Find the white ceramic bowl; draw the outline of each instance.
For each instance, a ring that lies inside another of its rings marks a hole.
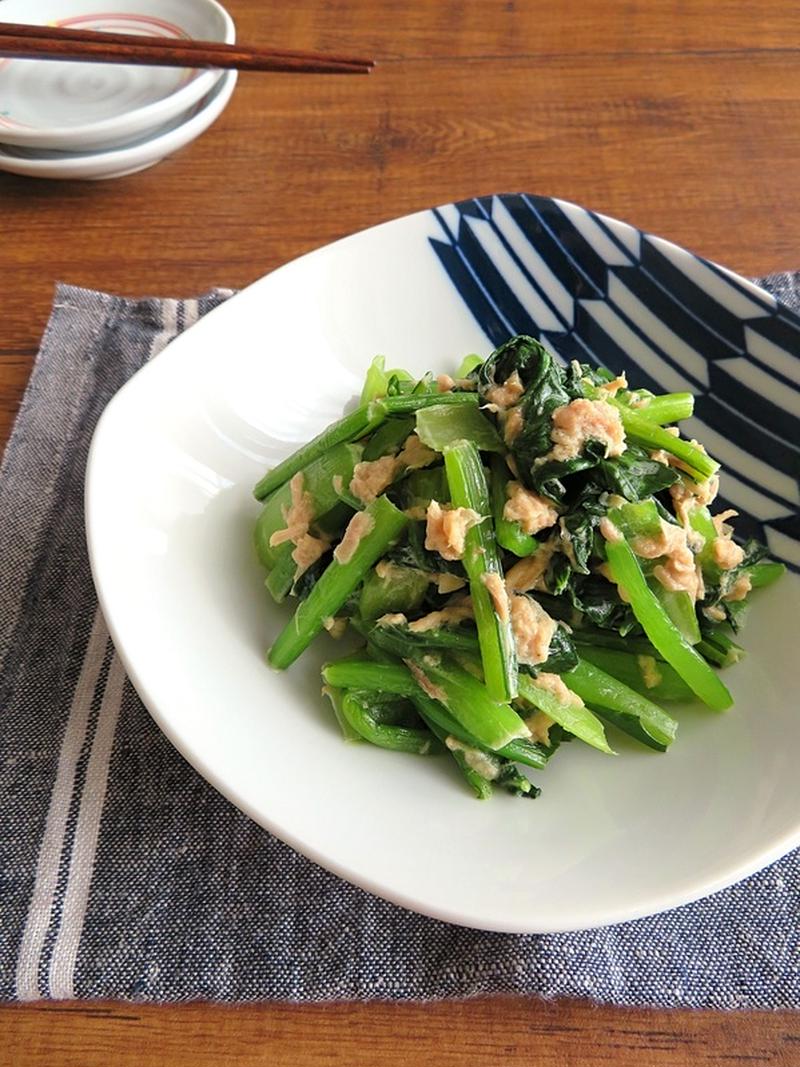
[[[221,71],[110,64],[25,60],[0,60],[0,143],[44,150],[88,151],[115,147],[145,136],[183,114],[208,95],[221,78]],[[229,43],[235,40],[235,26],[230,16],[216,0],[35,0],[5,0],[0,5],[0,21],[40,24],[175,38],[194,38]]]
[[[48,152],[25,148],[0,145],[0,170],[33,177],[68,180],[100,180],[120,177],[143,170],[154,165],[187,145],[211,126],[228,104],[239,74],[234,70],[224,72],[223,76],[204,98],[186,113],[156,131],[153,136],[113,150],[85,153]]]
[[[473,800],[449,765],[342,741],[328,704],[320,695],[320,663],[343,650],[325,635],[283,675],[269,670],[263,654],[290,614],[269,600],[252,546],[252,528],[259,509],[250,492],[263,471],[317,433],[357,396],[365,367],[376,352],[413,371],[451,371],[466,352],[489,353],[500,338],[525,327],[567,358],[579,343],[584,359],[600,358],[657,389],[690,388],[697,394],[696,416],[687,427],[729,467],[720,495],[743,513],[737,523],[768,541],[774,552],[798,568],[797,483],[787,476],[796,442],[779,440],[796,409],[800,319],[758,288],[664,241],[558,200],[508,195],[449,205],[380,226],[307,255],[260,280],[203,319],[136,375],[109,404],[93,439],[87,473],[87,526],[93,571],[105,617],[132,681],[162,729],[202,774],[249,815],[311,858],[367,889],[429,915],[481,928],[542,933],[602,925],[670,908],[730,884],[800,843],[800,716],[796,711],[799,576],[791,573],[756,596],[742,639],[748,658],[725,673],[736,705],[723,715],[695,706],[678,707],[679,736],[667,754],[654,753],[613,732],[615,759],[574,741],[536,778],[544,792],[534,803],[499,794],[485,804]]]

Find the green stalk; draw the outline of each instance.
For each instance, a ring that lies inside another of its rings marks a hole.
[[[496,784],[507,790],[511,795],[536,799],[541,793],[541,789],[535,786],[509,762],[501,766],[500,773],[496,780]]]
[[[469,766],[465,753],[460,750],[447,749],[449,752],[465,780],[479,801],[491,798],[493,791],[491,782]],[[434,721],[428,718],[422,708],[418,704],[418,712],[430,730],[446,748],[446,740],[449,735],[448,731],[443,729]],[[435,701],[428,701],[429,704],[435,704]]]
[[[623,503],[620,507],[609,510],[608,517],[629,539],[637,537],[656,538],[661,534],[661,520],[653,498],[640,501]]]
[[[647,638],[627,635],[623,636],[614,631],[588,627],[574,630],[572,636],[574,643],[580,647],[579,652],[583,655],[582,647],[586,647],[610,649],[641,655],[651,655],[664,662],[657,650]]]
[[[322,675],[326,684],[335,688],[384,692],[414,699],[422,692],[410,672],[404,665],[380,662],[356,656],[329,662],[322,667]]]
[[[486,746],[448,710],[449,706],[431,698],[418,684],[407,667],[403,665],[353,657],[327,663],[321,672],[327,685],[343,688],[384,692],[411,698],[424,720],[471,747],[477,748],[538,769],[544,768],[553,751],[526,738],[517,738],[496,749]],[[446,691],[452,695],[452,688]]]
[[[454,376],[457,379],[467,378],[473,370],[482,365],[484,361],[482,357],[473,353],[464,357],[457,369]]]
[[[427,651],[434,649],[443,649],[465,652],[479,657],[480,653],[476,633],[454,628],[444,628],[416,633],[403,626],[380,626],[364,627],[355,622],[355,628],[380,648],[401,659],[417,660]]]
[[[348,742],[359,743],[363,742],[364,738],[351,726],[342,709],[342,703],[345,691],[328,686],[325,686],[322,693],[330,699],[334,714],[341,731],[344,740]]]
[[[360,401],[363,406],[373,400],[384,397],[389,389],[391,379],[394,378],[399,381],[413,383],[414,379],[408,372],[400,368],[385,370],[385,356],[377,355],[372,361],[366,373]]]
[[[717,585],[720,579],[720,569],[713,556],[713,545],[718,535],[709,510],[706,506],[697,505],[689,510],[689,522],[693,530],[702,536],[704,543],[697,556],[702,568],[704,578],[708,584]]]
[[[274,562],[265,582],[265,586],[275,601],[281,603],[291,591],[297,572],[297,565],[293,559],[294,543],[285,542],[270,551],[274,553]],[[339,538],[355,510],[340,502],[313,521],[320,535],[334,540]]]
[[[674,456],[682,462],[691,476],[698,482],[705,481],[719,469],[719,464],[691,443],[673,435],[638,411],[618,405],[623,426],[628,439],[648,449],[661,449]]]
[[[436,466],[431,468],[421,469],[410,472],[401,482],[402,501],[405,508],[423,507],[427,508],[433,498],[441,504],[449,503],[449,492],[443,466]]]
[[[380,577],[373,568],[367,575],[362,585],[359,602],[359,613],[364,620],[374,620],[386,614],[397,613],[411,614],[420,606],[424,598],[429,584],[427,576],[420,571],[412,568],[394,565],[386,577]]]
[[[285,542],[276,548],[274,563],[265,581],[265,586],[274,600],[278,603],[283,602],[291,589],[297,569],[297,565],[292,557],[295,545],[290,542]]]
[[[441,393],[437,392],[428,393],[413,393],[401,396],[386,397],[380,403],[384,405],[388,415],[402,415],[412,413],[427,407],[442,405],[452,405],[479,406],[479,399],[477,393],[470,392],[448,393]]]
[[[450,714],[440,702],[433,700],[421,691],[419,696],[412,698],[417,709],[425,721],[436,726],[447,734],[456,738],[468,746],[482,750],[537,769],[545,767],[552,752],[543,745],[525,738],[516,739],[498,749],[488,749],[456,720]]]
[[[494,574],[503,582],[503,573],[491,520],[491,513],[486,479],[478,450],[472,442],[461,441],[448,446],[444,453],[445,467],[452,503],[457,507],[469,508],[485,519],[469,530],[466,536],[463,563],[468,576],[487,690],[496,701],[508,701],[517,695],[517,661],[510,619],[503,620],[497,613],[484,578]]]
[[[414,665],[423,686],[430,685],[441,694],[441,701],[450,713],[481,745],[496,752],[515,739],[528,736],[528,730],[516,712],[506,703],[496,701],[485,686],[474,676],[452,661],[432,654]]]
[[[642,407],[632,407],[629,401],[613,399],[612,404],[626,411],[632,411],[654,424],[663,425],[679,422],[692,416],[694,409],[694,396],[687,392],[680,392],[652,396],[648,404]]]
[[[268,654],[269,664],[278,669],[283,669],[291,664],[311,642],[323,627],[325,619],[336,614],[370,569],[400,535],[407,525],[409,519],[382,495],[351,521],[356,521],[360,516],[367,515],[373,520],[372,528],[363,535],[348,562],[340,563],[335,557],[324,571],[306,599],[299,606],[293,617],[278,637]]]
[[[664,751],[674,740],[678,723],[660,707],[593,664],[582,660],[577,667],[564,675],[564,680],[586,703],[612,713],[614,724],[651,747]]]
[[[671,664],[696,695],[712,708],[722,710],[731,706],[732,698],[726,687],[704,660],[685,639],[670,619],[647,584],[636,556],[627,541],[623,538],[616,541],[606,541],[605,546],[608,562],[614,582],[626,591],[634,614],[649,639],[664,659]]]
[[[418,755],[429,755],[441,753],[441,748],[429,731],[379,723],[371,712],[363,693],[345,692],[341,704],[342,714],[350,726],[355,731],[365,740],[377,746],[395,751],[400,751]]]
[[[602,723],[589,709],[577,703],[564,704],[551,692],[537,685],[535,678],[521,673],[519,681],[521,697],[543,712],[566,730],[587,744],[607,754],[614,754],[607,741]]]
[[[697,650],[710,662],[721,668],[729,667],[741,661],[746,655],[745,650],[718,628],[708,629],[703,633],[703,638],[697,646]]]
[[[780,578],[786,571],[786,566],[778,562],[767,560],[763,560],[747,571],[751,581],[751,585],[753,589],[766,587],[772,584]]]
[[[504,517],[504,509],[507,501],[506,488],[509,480],[509,473],[503,458],[494,455],[491,464],[490,492],[492,513],[497,540],[501,547],[519,557],[531,556],[539,547],[536,538],[523,532],[519,522],[509,520]]]
[[[305,468],[339,444],[355,441],[376,429],[387,417],[388,411],[384,401],[377,400],[360,407],[350,414],[325,428],[319,435],[303,446],[271,470],[258,482],[253,491],[255,499],[263,500],[291,479],[295,473]]]
[[[441,452],[449,445],[461,440],[468,440],[474,443],[480,451],[500,453],[505,452],[505,447],[496,429],[476,405],[463,403],[455,405],[451,404],[441,404],[421,409],[416,414],[416,429],[419,437],[428,447]]]
[[[596,646],[579,644],[579,650],[582,661],[592,664],[644,696],[660,700],[681,700],[688,701],[694,698],[691,690],[670,665],[654,656],[655,649],[643,655],[649,655],[653,660],[660,679],[655,686],[647,686],[640,661],[641,656],[631,652]]]
[[[360,461],[362,454],[361,446],[344,443],[335,447],[316,459],[303,469],[303,491],[310,496],[313,511],[311,519],[315,520],[335,507],[338,502],[338,495],[333,483],[335,479],[341,479],[343,485],[347,486],[352,478],[355,465]],[[254,535],[257,553],[263,565],[268,568],[275,566],[281,546],[272,547],[269,542],[272,535],[286,526],[285,515],[291,504],[291,489],[288,480],[266,500],[257,521]]]
[[[373,461],[385,455],[398,451],[402,446],[409,435],[414,431],[415,423],[413,417],[389,419],[373,433],[364,448],[363,461]]]
[[[654,579],[649,584],[660,604],[675,626],[690,645],[695,645],[702,639],[694,600],[686,591],[675,591],[667,589]]]

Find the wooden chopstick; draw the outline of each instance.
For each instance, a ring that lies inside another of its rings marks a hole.
[[[216,42],[99,32],[59,27],[0,22],[0,57],[48,59],[91,62],[126,63],[141,65],[306,73],[369,73],[374,65],[372,60],[299,51],[279,50]]]

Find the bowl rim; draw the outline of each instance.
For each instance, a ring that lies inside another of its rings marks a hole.
[[[102,119],[95,122],[64,126],[17,127],[10,129],[0,128],[0,142],[13,146],[58,150],[73,146],[79,151],[83,138],[135,136],[137,132],[144,134],[150,127],[166,122],[205,96],[221,79],[225,72],[221,70],[200,70],[185,83],[165,96],[142,106],[131,109],[116,117]],[[202,4],[220,19],[223,30],[220,43],[233,44],[236,38],[236,28],[232,17],[218,0],[190,0],[190,6],[196,7]],[[47,21],[46,11],[36,11],[34,21],[43,24]],[[0,7],[0,21],[9,21],[3,15],[3,7]]]
[[[185,147],[203,133],[210,123],[203,125],[212,110],[212,122],[225,110],[233,93],[238,77],[236,69],[221,72],[222,76],[187,117],[152,137],[144,138],[131,144],[104,151],[84,153],[65,153],[64,158],[37,159],[23,156],[19,157],[5,151],[0,143],[0,170],[7,170],[6,161],[26,166],[26,171],[11,171],[29,176],[46,178],[55,176],[79,179],[85,176],[82,172],[87,167],[115,168],[108,176],[114,176],[116,168],[135,167],[145,157],[155,163],[172,152]],[[172,140],[177,137],[178,143],[172,145]]]

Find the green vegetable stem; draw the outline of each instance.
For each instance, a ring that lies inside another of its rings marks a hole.
[[[647,584],[636,556],[623,536],[620,540],[607,541],[605,547],[608,562],[614,581],[625,590],[634,613],[649,639],[664,659],[669,662],[697,696],[715,710],[723,710],[731,706],[732,698],[726,687],[704,660],[687,641],[676,627]]]
[[[470,589],[487,689],[494,699],[506,702],[517,694],[517,667],[515,646],[508,611],[499,610],[492,597],[487,581],[496,583],[500,598],[505,595],[503,572],[491,520],[491,512],[485,475],[478,450],[472,442],[460,441],[447,446],[444,452],[445,466],[453,506],[471,509],[482,519],[466,533],[463,561],[470,583]]]
[[[298,607],[293,617],[278,637],[268,654],[269,664],[278,669],[288,668],[323,628],[326,619],[334,616],[358,586],[367,572],[397,539],[408,524],[409,519],[383,495],[369,505],[351,521],[367,516],[371,526],[366,527],[351,556],[344,563],[336,559],[336,554],[307,597]]]

